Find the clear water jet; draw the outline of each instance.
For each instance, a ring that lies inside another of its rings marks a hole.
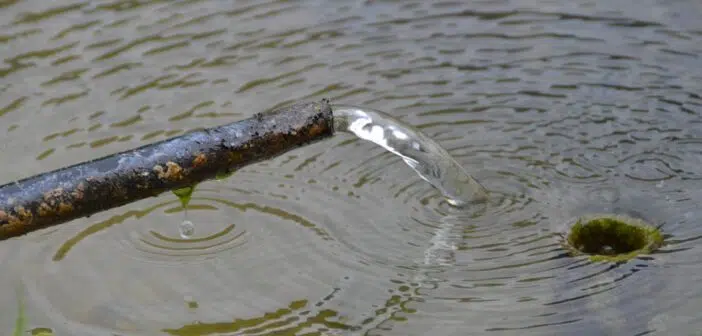
[[[399,156],[423,179],[442,192],[450,204],[458,207],[470,204],[483,203],[488,200],[488,190],[484,187],[463,168],[443,147],[416,128],[399,120],[384,112],[364,107],[359,107],[351,105],[333,105],[335,130],[351,133],[362,139],[372,142]]]

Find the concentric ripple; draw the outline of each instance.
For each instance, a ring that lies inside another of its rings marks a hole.
[[[160,259],[164,262],[180,263],[206,259],[212,255],[235,247],[245,243],[245,232],[238,228],[236,224],[232,223],[226,208],[241,209],[235,204],[229,204],[229,201],[205,196],[207,192],[214,192],[206,189],[199,192],[204,195],[194,198],[188,208],[188,212],[200,219],[204,212],[219,212],[219,215],[207,213],[208,222],[200,223],[197,234],[189,239],[181,238],[177,231],[177,224],[183,220],[183,209],[179,200],[174,198],[160,202],[139,210],[132,210],[92,224],[64,243],[53,256],[53,261],[59,261],[65,258],[74,246],[94,235],[106,230],[115,230],[122,233],[123,237],[110,243],[118,244],[126,254],[135,253],[134,257],[152,260]],[[148,225],[142,225],[141,220],[147,221]]]

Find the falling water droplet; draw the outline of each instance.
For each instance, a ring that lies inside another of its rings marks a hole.
[[[179,198],[183,211],[183,220],[179,227],[180,234],[183,239],[189,239],[193,234],[195,229],[194,225],[188,218],[188,205],[191,199],[195,186],[194,185],[171,191]]]
[[[192,237],[194,233],[195,229],[195,225],[190,221],[189,220],[185,220],[180,224],[179,231],[180,229],[180,234],[183,239],[188,239]]]

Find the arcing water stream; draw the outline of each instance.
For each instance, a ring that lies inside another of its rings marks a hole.
[[[476,180],[441,146],[422,132],[409,125],[404,123],[381,111],[348,105],[334,105],[335,130],[349,132],[360,138],[374,143],[399,156],[425,180],[441,191],[452,205],[458,206],[487,201],[488,191]]]

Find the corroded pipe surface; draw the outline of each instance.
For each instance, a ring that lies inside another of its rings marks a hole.
[[[236,170],[244,166],[274,157],[301,146],[332,136],[334,131],[332,110],[327,99],[320,102],[299,103],[226,125],[194,132],[145,146],[16,181],[0,186],[0,240],[6,239],[120,206],[171,190],[196,184]]]

